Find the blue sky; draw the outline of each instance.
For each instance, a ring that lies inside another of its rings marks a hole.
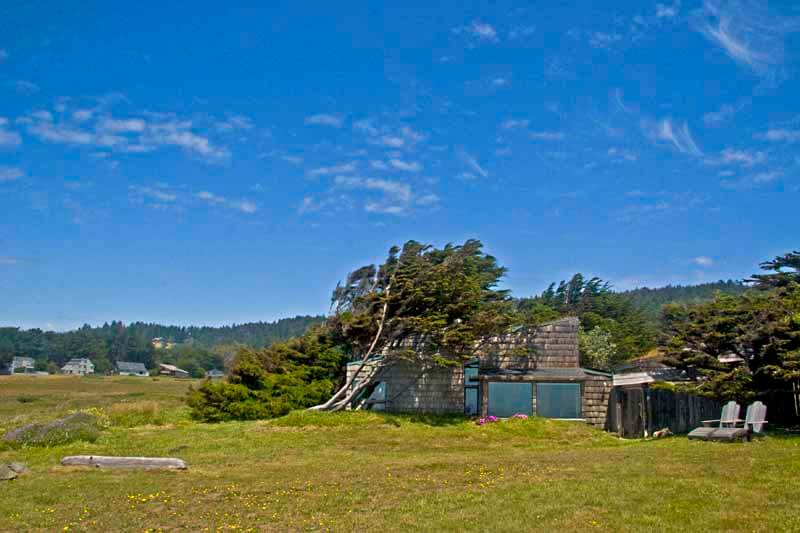
[[[439,244],[477,237],[510,270],[504,284],[518,296],[529,295],[577,271],[609,279],[618,289],[745,277],[759,262],[798,247],[800,140],[800,9],[791,2],[614,3],[614,9],[567,3],[365,2],[361,3],[267,2],[264,7],[231,7],[209,2],[82,3],[78,5],[9,1],[0,10],[0,324],[62,329],[118,319],[180,324],[223,324],[326,311],[331,288],[352,268],[382,259],[389,246],[411,239]]]

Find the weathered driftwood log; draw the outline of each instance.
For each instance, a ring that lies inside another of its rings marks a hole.
[[[69,456],[65,457],[61,460],[61,464],[65,466],[91,466],[101,468],[153,469],[178,469],[182,470],[187,469],[187,464],[182,459],[172,458],[132,457],[96,456],[80,455],[78,456]]]

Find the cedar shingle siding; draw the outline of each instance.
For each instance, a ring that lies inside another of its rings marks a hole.
[[[566,318],[532,328],[484,340],[476,346],[475,355],[479,362],[478,393],[482,415],[488,414],[488,387],[491,382],[533,382],[531,404],[531,411],[536,414],[536,383],[581,383],[581,417],[593,426],[602,427],[605,423],[607,400],[611,385],[611,375],[581,369],[579,365],[578,337],[579,323],[578,318]],[[404,361],[389,361],[374,378],[386,384],[386,410],[390,412],[443,413],[464,413],[464,373],[462,368],[441,368],[431,364],[423,367]],[[356,364],[347,366],[349,374],[355,371]]]

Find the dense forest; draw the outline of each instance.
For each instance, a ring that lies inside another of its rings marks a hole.
[[[635,307],[642,310],[652,320],[660,319],[662,311],[664,305],[672,303],[689,304],[697,304],[709,301],[719,294],[738,295],[743,293],[748,287],[743,282],[731,280],[721,281],[692,285],[670,285],[658,288],[641,288],[620,292],[621,296],[626,299]]]
[[[138,322],[128,325],[115,321],[99,327],[84,326],[74,331],[62,332],[46,332],[38,329],[24,330],[12,327],[0,328],[0,367],[4,367],[15,356],[35,357],[38,370],[55,371],[69,359],[83,357],[91,359],[95,364],[97,373],[106,373],[118,361],[142,362],[150,369],[161,363],[176,364],[196,376],[202,376],[204,370],[223,367],[241,346],[260,348],[273,343],[302,335],[311,325],[322,322],[325,318],[317,316],[298,316],[270,322],[259,322],[220,327],[195,327],[167,326]],[[170,349],[156,349],[150,341],[159,336],[166,342],[175,343]]]

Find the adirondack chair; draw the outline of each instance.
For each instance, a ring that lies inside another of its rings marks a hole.
[[[727,428],[735,428],[741,408],[735,401],[730,401],[724,405],[721,414],[720,419],[702,421],[703,426],[695,429],[687,435],[689,439],[705,440],[709,440],[716,430]]]
[[[747,407],[745,420],[737,420],[735,427],[729,428],[721,428],[714,431],[710,438],[713,440],[726,440],[730,441],[739,440],[751,440],[753,436],[761,436],[766,422],[766,406],[758,400]]]

